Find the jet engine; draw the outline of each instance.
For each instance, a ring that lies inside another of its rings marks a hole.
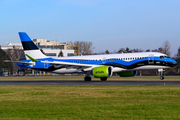
[[[112,72],[112,67],[108,66],[99,66],[101,67],[97,67],[93,68],[92,73],[94,77],[99,78],[106,78],[112,76],[113,70]]]
[[[137,72],[138,71],[126,71],[118,73],[120,77],[131,77],[136,76]]]

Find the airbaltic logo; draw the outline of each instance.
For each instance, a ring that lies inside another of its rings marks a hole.
[[[96,75],[98,73],[104,73],[104,71],[96,71]]]

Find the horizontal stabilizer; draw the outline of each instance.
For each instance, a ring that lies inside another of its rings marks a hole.
[[[16,61],[4,60],[3,62],[16,63],[21,63],[27,65],[31,65],[35,63],[30,62],[32,63],[28,62],[24,62]]]

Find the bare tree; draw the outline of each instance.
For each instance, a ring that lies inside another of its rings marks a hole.
[[[23,50],[18,48],[19,47],[13,47],[13,49],[8,49],[6,52],[6,54],[11,61],[19,61],[23,54]],[[15,74],[17,72],[18,68],[16,64],[17,63],[12,63],[13,70],[13,74]]]
[[[169,56],[170,56],[170,46],[169,41],[165,41],[162,47],[163,49],[163,53]]]
[[[152,52],[159,52],[157,51],[159,50],[156,49],[152,50]]]
[[[138,49],[134,49],[130,50],[134,53],[137,52],[143,52],[143,50],[141,49],[136,48]]]
[[[125,51],[127,52],[125,53],[132,53],[132,49],[131,51],[127,46]]]
[[[150,49],[147,49],[146,52],[150,52]]]
[[[74,41],[76,42],[72,43],[72,45],[79,46],[79,50],[80,48],[79,52],[80,50],[80,54],[82,54],[83,46],[83,42],[81,41]]]
[[[158,51],[156,52],[164,53],[164,51],[162,47],[158,48]]]
[[[127,46],[126,49],[122,48],[119,49],[117,53],[132,53],[132,49],[131,51]]]
[[[176,58],[177,66],[174,68],[177,69],[177,73],[180,74],[180,48],[179,46],[178,51],[176,55]]]
[[[80,50],[80,54],[87,55],[93,54],[92,53],[94,48],[92,42],[78,41],[76,41],[72,44],[78,46],[79,46]]]
[[[118,53],[125,53],[125,49],[124,48],[120,48],[118,51]]]

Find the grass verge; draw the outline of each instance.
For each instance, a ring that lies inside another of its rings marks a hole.
[[[36,86],[32,85],[0,85],[0,119],[63,119],[61,120],[77,119],[81,120],[88,119],[96,120],[98,119],[102,120],[117,119],[155,119],[180,119],[180,86],[71,86],[47,85],[49,86],[39,85]]]

